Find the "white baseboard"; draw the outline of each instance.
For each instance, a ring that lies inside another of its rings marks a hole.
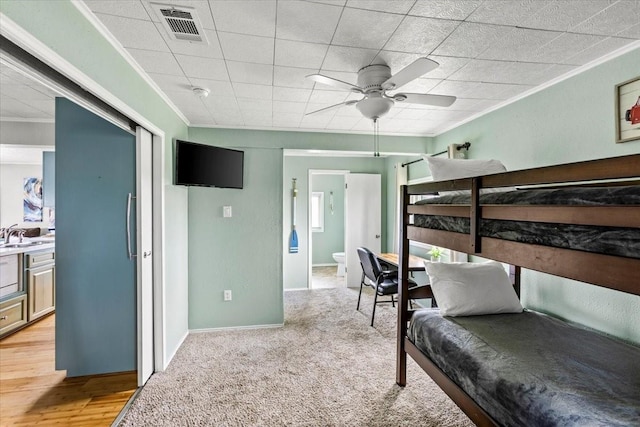
[[[224,331],[245,330],[262,329],[275,328],[279,328],[284,326],[284,322],[279,324],[254,325],[244,326],[225,327],[215,328],[193,329],[189,330],[190,333],[198,333],[217,332]]]
[[[300,291],[309,290],[308,286],[303,288],[290,288],[284,289],[285,292],[294,291]]]
[[[319,267],[332,266],[336,266],[339,264],[335,263],[324,263],[320,264],[312,264],[312,267]]]

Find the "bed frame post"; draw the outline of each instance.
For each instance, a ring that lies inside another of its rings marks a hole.
[[[471,182],[471,193],[470,216],[470,246],[473,253],[481,253],[481,242],[479,232],[479,219],[480,215],[479,192],[482,177],[474,177]]]
[[[408,279],[409,241],[407,238],[407,225],[409,221],[408,209],[409,199],[408,189],[407,185],[402,185],[400,188],[401,195],[400,199],[401,207],[401,212],[399,236],[400,240],[399,245],[399,276],[397,330],[397,350],[396,383],[401,386],[406,386],[406,359],[405,338],[407,329],[408,315]]]

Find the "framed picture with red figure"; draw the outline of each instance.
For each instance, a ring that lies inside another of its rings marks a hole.
[[[616,127],[616,143],[621,143],[640,139],[640,77],[635,78],[619,84],[615,86]]]

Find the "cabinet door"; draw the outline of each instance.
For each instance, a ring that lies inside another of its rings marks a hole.
[[[15,329],[26,324],[27,322],[26,295],[21,295],[21,296],[4,301],[0,305],[0,337]]]
[[[51,312],[55,309],[55,266],[52,265],[28,271],[28,282],[29,286],[28,293],[29,306],[28,315],[28,320],[31,321]]]

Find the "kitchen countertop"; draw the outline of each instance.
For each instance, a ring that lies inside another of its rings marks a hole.
[[[25,253],[30,253],[45,250],[55,249],[55,240],[52,238],[32,238],[31,241],[36,243],[21,247],[14,247],[6,248],[0,245],[0,256],[10,255],[14,254]]]

